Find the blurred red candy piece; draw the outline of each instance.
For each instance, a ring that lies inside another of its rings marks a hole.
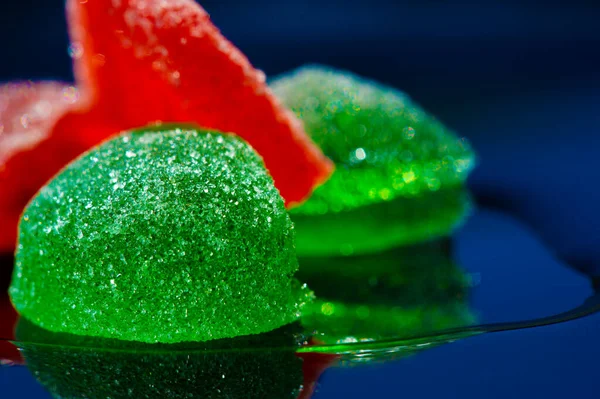
[[[58,138],[52,138],[52,129],[59,118],[79,101],[79,93],[74,87],[59,83],[49,82],[32,83],[28,82],[18,82],[0,86],[0,252],[13,250],[16,237],[16,226],[24,207],[32,196],[54,173],[71,160],[72,156],[65,156],[59,145],[47,145]]]
[[[246,57],[225,38],[211,22],[207,13],[193,0],[70,0],[67,4],[74,50],[76,76],[80,86],[88,88],[95,120],[115,120],[121,130],[137,127],[154,121],[195,123],[203,127],[237,134],[250,143],[263,159],[287,205],[303,201],[316,185],[324,181],[330,174],[332,165],[306,135],[301,124],[292,113],[281,105],[266,85],[264,74],[253,68]]]
[[[94,120],[93,114],[83,113],[87,108],[87,102],[82,99],[80,92],[74,86],[53,82],[19,82],[0,86],[0,252],[11,252],[15,247],[18,221],[24,208],[37,191],[68,163],[100,141],[119,131],[117,125],[108,120]]]
[[[266,85],[264,74],[252,67],[246,57],[220,34],[203,9],[192,0],[68,0],[67,5],[77,87],[52,83],[19,83],[2,86],[0,94],[0,252],[14,249],[18,221],[22,210],[37,191],[64,166],[86,150],[118,132],[155,122],[181,122],[238,134],[251,144],[261,155],[287,205],[300,202],[310,195],[313,188],[327,178],[332,170],[332,164],[309,139],[298,120],[281,105]]]

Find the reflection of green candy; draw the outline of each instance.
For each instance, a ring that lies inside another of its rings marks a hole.
[[[170,127],[160,127],[126,134],[98,147],[72,163],[40,191],[25,210],[21,224],[14,276],[10,290],[13,303],[20,313],[42,327],[51,331],[148,342],[202,341],[265,332],[296,320],[307,290],[295,290],[296,281],[291,277],[297,269],[292,226],[283,202],[260,158],[244,141],[232,135]]]
[[[297,225],[297,247],[299,256],[373,252],[400,244],[406,244],[449,233],[463,217],[468,208],[468,199],[463,190],[463,183],[474,164],[474,156],[467,141],[459,138],[416,105],[403,93],[348,73],[317,67],[307,67],[275,80],[271,86],[280,99],[298,115],[311,137],[336,164],[336,170],[330,180],[316,190],[307,202],[292,211],[293,220]],[[366,224],[364,229],[347,229],[347,226]],[[380,236],[380,240],[364,238],[373,235]]]
[[[145,344],[103,339],[86,339],[68,334],[54,334],[39,328],[22,318],[17,331],[18,340],[30,343],[19,344],[29,369],[54,398],[88,398],[92,399],[119,398],[277,398],[295,398],[303,382],[302,361],[295,355],[293,338],[288,328],[250,337],[211,341],[202,346],[165,345]],[[252,350],[254,345],[264,345],[265,341],[274,345],[270,349]],[[77,346],[73,342],[96,347]]]
[[[329,344],[365,340],[393,339],[429,335],[446,329],[470,325],[475,320],[467,304],[468,279],[451,260],[446,250],[445,243],[436,241],[415,246],[405,247],[374,255],[365,255],[352,257],[302,258],[299,278],[311,285],[318,300],[308,306],[302,320],[303,325],[310,331],[315,331],[317,338]]]

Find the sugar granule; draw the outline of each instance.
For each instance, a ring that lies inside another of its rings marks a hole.
[[[17,310],[31,321],[50,331],[145,342],[163,342],[202,341],[265,332],[296,320],[309,292],[292,278],[298,267],[294,247],[294,231],[283,202],[260,158],[244,141],[232,135],[174,127],[164,127],[126,133],[94,149],[73,162],[42,189],[25,210],[21,221],[15,267],[10,294]]]

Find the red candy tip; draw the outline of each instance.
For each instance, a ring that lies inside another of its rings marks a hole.
[[[193,123],[203,127],[237,134],[246,140],[262,157],[287,205],[298,204],[308,197],[316,185],[326,181],[334,166],[311,141],[294,115],[280,104],[266,84],[264,74],[253,68],[245,56],[225,38],[211,22],[207,14],[194,0],[67,0],[67,7],[72,43],[71,47],[78,90],[73,86],[54,84],[9,85],[0,89],[0,215],[3,227],[0,231],[0,251],[14,250],[17,226],[22,210],[39,189],[63,167],[85,151],[120,132],[158,121],[169,123]]]
[[[73,43],[79,43],[81,52],[75,63],[78,80],[88,90],[93,102],[92,113],[102,118],[117,120],[120,131],[141,126],[157,120],[165,122],[193,122],[203,127],[237,134],[246,140],[263,158],[280,192],[288,204],[304,201],[316,185],[326,180],[332,170],[332,164],[311,141],[294,115],[280,104],[266,84],[264,73],[253,68],[246,57],[224,37],[211,22],[207,13],[193,0],[92,0],[82,3],[78,0],[70,0],[67,5]]]

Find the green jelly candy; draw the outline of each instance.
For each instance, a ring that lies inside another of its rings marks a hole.
[[[287,331],[277,330],[269,333],[231,339],[210,341],[203,345],[171,344],[145,344],[103,339],[93,339],[82,341],[81,337],[68,334],[53,334],[34,325],[25,319],[20,319],[17,331],[18,343],[30,371],[54,398],[83,398],[94,399],[117,398],[186,398],[218,399],[235,398],[296,398],[303,382],[302,360],[296,356],[293,343]],[[273,341],[283,347],[260,347]]]
[[[271,86],[283,103],[292,109],[303,122],[307,132],[328,157],[336,163],[336,171],[327,182],[316,189],[311,198],[302,205],[292,210],[292,218],[297,225],[297,248],[299,256],[374,252],[397,245],[413,243],[449,233],[469,210],[468,196],[462,191],[463,184],[475,163],[473,152],[465,139],[459,138],[414,103],[404,93],[348,73],[321,67],[305,67],[273,81]],[[373,219],[361,232],[347,231],[344,224],[363,224],[366,219]],[[317,234],[303,227],[312,223],[324,234]],[[383,238],[380,243],[375,239],[363,240],[368,236],[374,234]],[[379,234],[379,226],[394,223]],[[321,219],[325,215],[334,221]],[[331,222],[327,231],[322,229]],[[405,208],[400,211],[393,208]]]
[[[427,239],[446,235],[456,227],[471,210],[471,199],[469,194],[462,186],[413,197],[403,198],[362,207],[344,212],[332,212],[317,216],[302,214],[300,210],[291,214],[296,230],[296,246],[298,255],[302,257],[311,257],[345,255],[343,256],[366,254],[382,251],[401,245],[410,245]]]
[[[19,313],[36,324],[50,331],[145,342],[203,341],[259,333],[272,330],[297,319],[304,301],[311,295],[292,277],[298,266],[294,248],[294,231],[282,200],[260,158],[245,142],[233,135],[164,126],[124,134],[92,150],[69,165],[39,192],[26,209],[21,220],[15,268],[10,289],[11,299]]]

